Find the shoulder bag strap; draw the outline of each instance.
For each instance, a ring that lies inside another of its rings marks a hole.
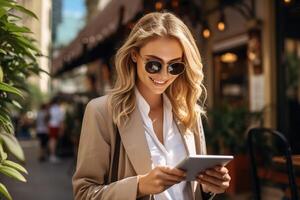
[[[121,140],[119,131],[117,126],[115,125],[116,136],[115,147],[113,158],[112,169],[112,173],[111,182],[114,182],[118,180],[118,168],[119,162],[120,146],[120,140]]]

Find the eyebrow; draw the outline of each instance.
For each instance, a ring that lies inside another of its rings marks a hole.
[[[161,58],[157,56],[153,55],[146,55],[144,56],[149,57],[160,60],[160,61],[164,62],[165,61]],[[183,57],[177,57],[179,58],[175,58],[167,62],[168,63],[176,61],[179,61],[180,60],[181,62],[182,58]]]

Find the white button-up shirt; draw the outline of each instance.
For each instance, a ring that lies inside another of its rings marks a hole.
[[[182,160],[187,156],[187,152],[184,145],[182,137],[173,118],[172,107],[171,103],[168,98],[164,93],[163,96],[163,137],[164,145],[159,141],[154,131],[152,121],[149,116],[150,109],[149,105],[140,93],[137,88],[135,90],[137,106],[141,114],[145,131],[146,138],[150,152],[152,161],[152,169],[156,166],[169,166],[174,167]],[[154,195],[155,200],[187,200],[192,199],[192,195],[189,186],[185,180],[179,183],[174,185],[163,192],[159,194]]]

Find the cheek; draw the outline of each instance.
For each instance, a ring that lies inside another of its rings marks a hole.
[[[175,82],[175,81],[178,77],[178,75],[176,76],[172,76],[172,78],[170,80],[169,85],[170,85]]]
[[[138,77],[140,80],[145,78],[146,76],[147,75],[142,63],[139,63],[138,61],[136,68],[137,66],[137,73]]]

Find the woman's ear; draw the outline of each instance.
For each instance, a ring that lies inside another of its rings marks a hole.
[[[131,54],[131,58],[134,63],[138,62],[137,61],[137,56],[135,51],[132,51]]]

